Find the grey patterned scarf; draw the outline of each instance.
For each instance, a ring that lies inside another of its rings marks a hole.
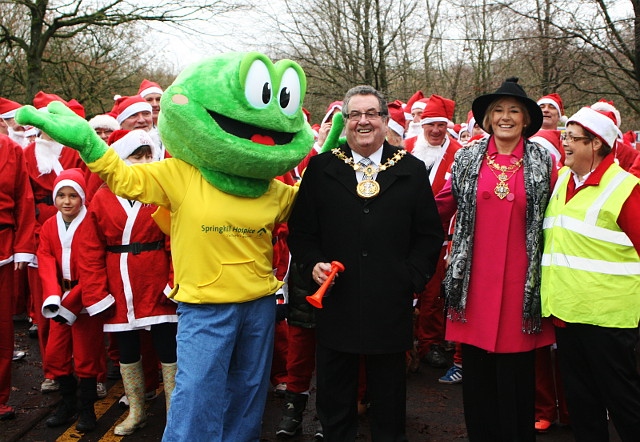
[[[465,320],[465,311],[469,286],[473,247],[473,237],[475,226],[477,190],[479,171],[487,150],[488,140],[484,140],[474,146],[458,151],[452,168],[452,193],[457,202],[458,210],[450,257],[450,263],[444,281],[447,317],[452,320]],[[522,330],[526,333],[539,333],[541,329],[540,279],[541,271],[540,267],[543,243],[543,220],[551,189],[551,174],[553,163],[550,155],[545,149],[536,144],[525,140],[523,167],[526,196],[526,243],[528,262],[524,292],[522,319]]]

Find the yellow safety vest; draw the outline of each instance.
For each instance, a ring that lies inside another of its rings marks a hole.
[[[612,164],[604,174],[599,185],[586,187],[578,192],[570,201],[566,203],[567,183],[572,178],[569,168],[562,169],[545,214],[544,225],[544,245],[541,289],[542,315],[547,317],[552,315],[567,322],[588,324],[616,328],[637,328],[640,318],[640,258],[630,239],[618,226],[617,219],[624,203],[640,180],[622,169],[616,164]]]

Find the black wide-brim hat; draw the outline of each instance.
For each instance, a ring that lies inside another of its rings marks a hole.
[[[472,111],[477,124],[484,130],[488,130],[483,126],[483,122],[487,109],[491,103],[498,99],[506,97],[511,97],[515,98],[523,104],[528,111],[531,121],[524,130],[524,137],[528,138],[538,132],[542,125],[543,119],[543,114],[537,102],[529,98],[523,88],[519,85],[517,77],[512,77],[505,80],[499,88],[493,93],[480,96],[475,99],[472,104]]]

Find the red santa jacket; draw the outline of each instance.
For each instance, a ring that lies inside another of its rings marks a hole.
[[[116,196],[104,185],[94,195],[82,235],[83,260],[79,264],[81,277],[83,281],[83,298],[89,314],[95,315],[113,306],[114,312],[105,321],[104,330],[113,332],[137,329],[160,323],[177,322],[176,304],[166,297],[170,274],[170,255],[167,249],[168,239],[151,217],[157,206],[127,200]]]
[[[38,270],[41,281],[44,301],[41,307],[43,316],[50,318],[59,315],[66,319],[68,324],[72,325],[83,309],[81,290],[77,265],[77,259],[82,253],[78,246],[77,234],[86,216],[87,210],[83,205],[79,214],[67,229],[60,213],[48,219],[41,227],[40,238],[37,254],[38,260]]]
[[[36,252],[35,237],[35,215],[33,195],[29,182],[29,178],[24,161],[22,148],[5,135],[0,135],[0,166],[3,170],[0,174],[0,266],[15,261],[27,261],[32,259]],[[16,257],[19,253],[22,257]]]

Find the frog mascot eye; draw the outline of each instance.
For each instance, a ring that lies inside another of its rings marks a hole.
[[[258,197],[266,191],[271,179],[292,169],[303,159],[313,145],[313,134],[302,113],[302,103],[306,89],[306,78],[300,66],[288,59],[274,63],[261,53],[230,53],[203,60],[182,72],[162,96],[158,129],[167,149],[173,156],[189,163],[198,168],[207,181],[224,192],[247,197]]]

